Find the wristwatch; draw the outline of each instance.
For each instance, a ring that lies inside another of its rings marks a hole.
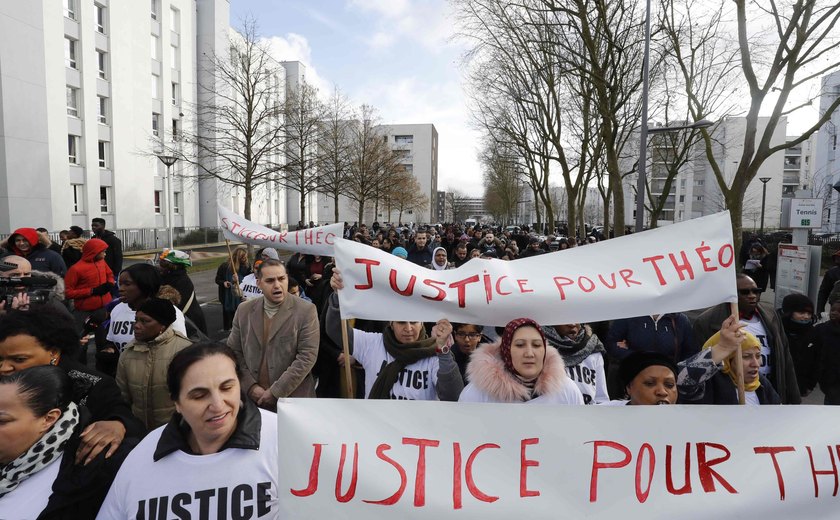
[[[441,347],[436,347],[436,351],[435,351],[437,355],[445,355],[449,354],[451,349],[448,345],[445,345]]]

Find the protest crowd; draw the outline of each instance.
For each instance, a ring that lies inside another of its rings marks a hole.
[[[44,229],[18,228],[1,244],[0,301],[0,518],[28,519],[207,518],[265,518],[276,518],[279,493],[277,402],[284,398],[355,398],[548,405],[604,405],[738,404],[741,380],[746,405],[796,405],[819,385],[827,405],[840,404],[840,295],[825,286],[817,306],[804,294],[789,294],[778,309],[761,297],[771,278],[765,245],[748,240],[737,256],[737,318],[727,302],[707,309],[692,320],[680,312],[576,323],[537,323],[525,307],[504,326],[441,319],[435,322],[342,320],[340,292],[352,290],[332,257],[295,252],[283,262],[277,248],[259,248],[251,259],[246,247],[235,247],[215,275],[227,341],[209,341],[206,321],[186,269],[192,263],[186,251],[163,250],[154,264],[136,264],[123,269],[121,243],[101,219],[93,219],[91,239],[78,226],[61,232],[61,243],[51,242]],[[345,223],[344,238],[433,271],[455,270],[478,258],[503,263],[545,255],[561,256],[571,248],[592,248],[607,238],[596,231],[585,237],[542,235],[526,228],[468,227],[459,224],[394,226]],[[95,345],[95,367],[87,364],[87,343]],[[823,285],[840,280],[840,267],[834,267]]]

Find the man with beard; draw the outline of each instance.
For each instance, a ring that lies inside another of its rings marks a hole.
[[[277,399],[285,397],[315,397],[315,383],[311,371],[317,358],[320,339],[318,316],[315,305],[288,294],[288,276],[285,268],[279,260],[269,259],[262,262],[256,270],[256,281],[264,296],[244,301],[237,309],[227,344],[234,352],[241,369],[240,382],[248,397],[260,407],[275,412]]]

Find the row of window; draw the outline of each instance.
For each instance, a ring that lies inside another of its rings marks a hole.
[[[79,90],[78,88],[67,85],[66,88],[66,106],[67,114],[74,117],[80,117]],[[109,116],[110,112],[109,99],[103,96],[97,96],[97,121],[101,124],[109,124]]]
[[[107,34],[106,29],[107,18],[106,13],[107,7],[94,3],[94,18],[96,31],[102,34]],[[63,0],[64,8],[64,16],[71,20],[78,21],[78,4],[79,0]]]
[[[170,30],[176,33],[180,33],[180,11],[174,7],[170,7]],[[151,8],[151,19],[158,22],[161,13],[160,8],[160,0],[150,0]]]
[[[151,93],[153,99],[161,99],[161,77],[155,74],[151,74]],[[173,106],[178,106],[180,95],[180,85],[176,82],[171,82],[170,87],[170,101]]]
[[[65,36],[65,63],[66,67],[76,70],[80,70],[80,66],[78,58],[78,51],[79,45],[78,41],[69,37]],[[108,61],[106,52],[96,49],[97,59],[97,63],[98,77],[102,79],[108,79]]]
[[[81,146],[81,137],[73,134],[68,134],[68,162],[72,165],[82,165]],[[98,164],[99,168],[110,168],[110,149],[111,147],[109,142],[100,140],[98,143]]]
[[[73,213],[85,213],[85,190],[83,184],[71,184],[73,199]],[[102,186],[99,191],[100,207],[100,213],[112,213],[111,203],[112,197],[111,192],[111,188]],[[159,215],[162,211],[162,191],[154,190],[154,212]],[[180,214],[182,195],[180,192],[173,192],[173,214]]]

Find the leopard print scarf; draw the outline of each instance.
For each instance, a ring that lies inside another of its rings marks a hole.
[[[74,433],[76,426],[79,422],[79,413],[77,405],[71,402],[63,414],[43,436],[25,452],[14,460],[0,468],[0,498],[12,491],[22,482],[46,467],[53,462],[60,459],[66,443]]]

